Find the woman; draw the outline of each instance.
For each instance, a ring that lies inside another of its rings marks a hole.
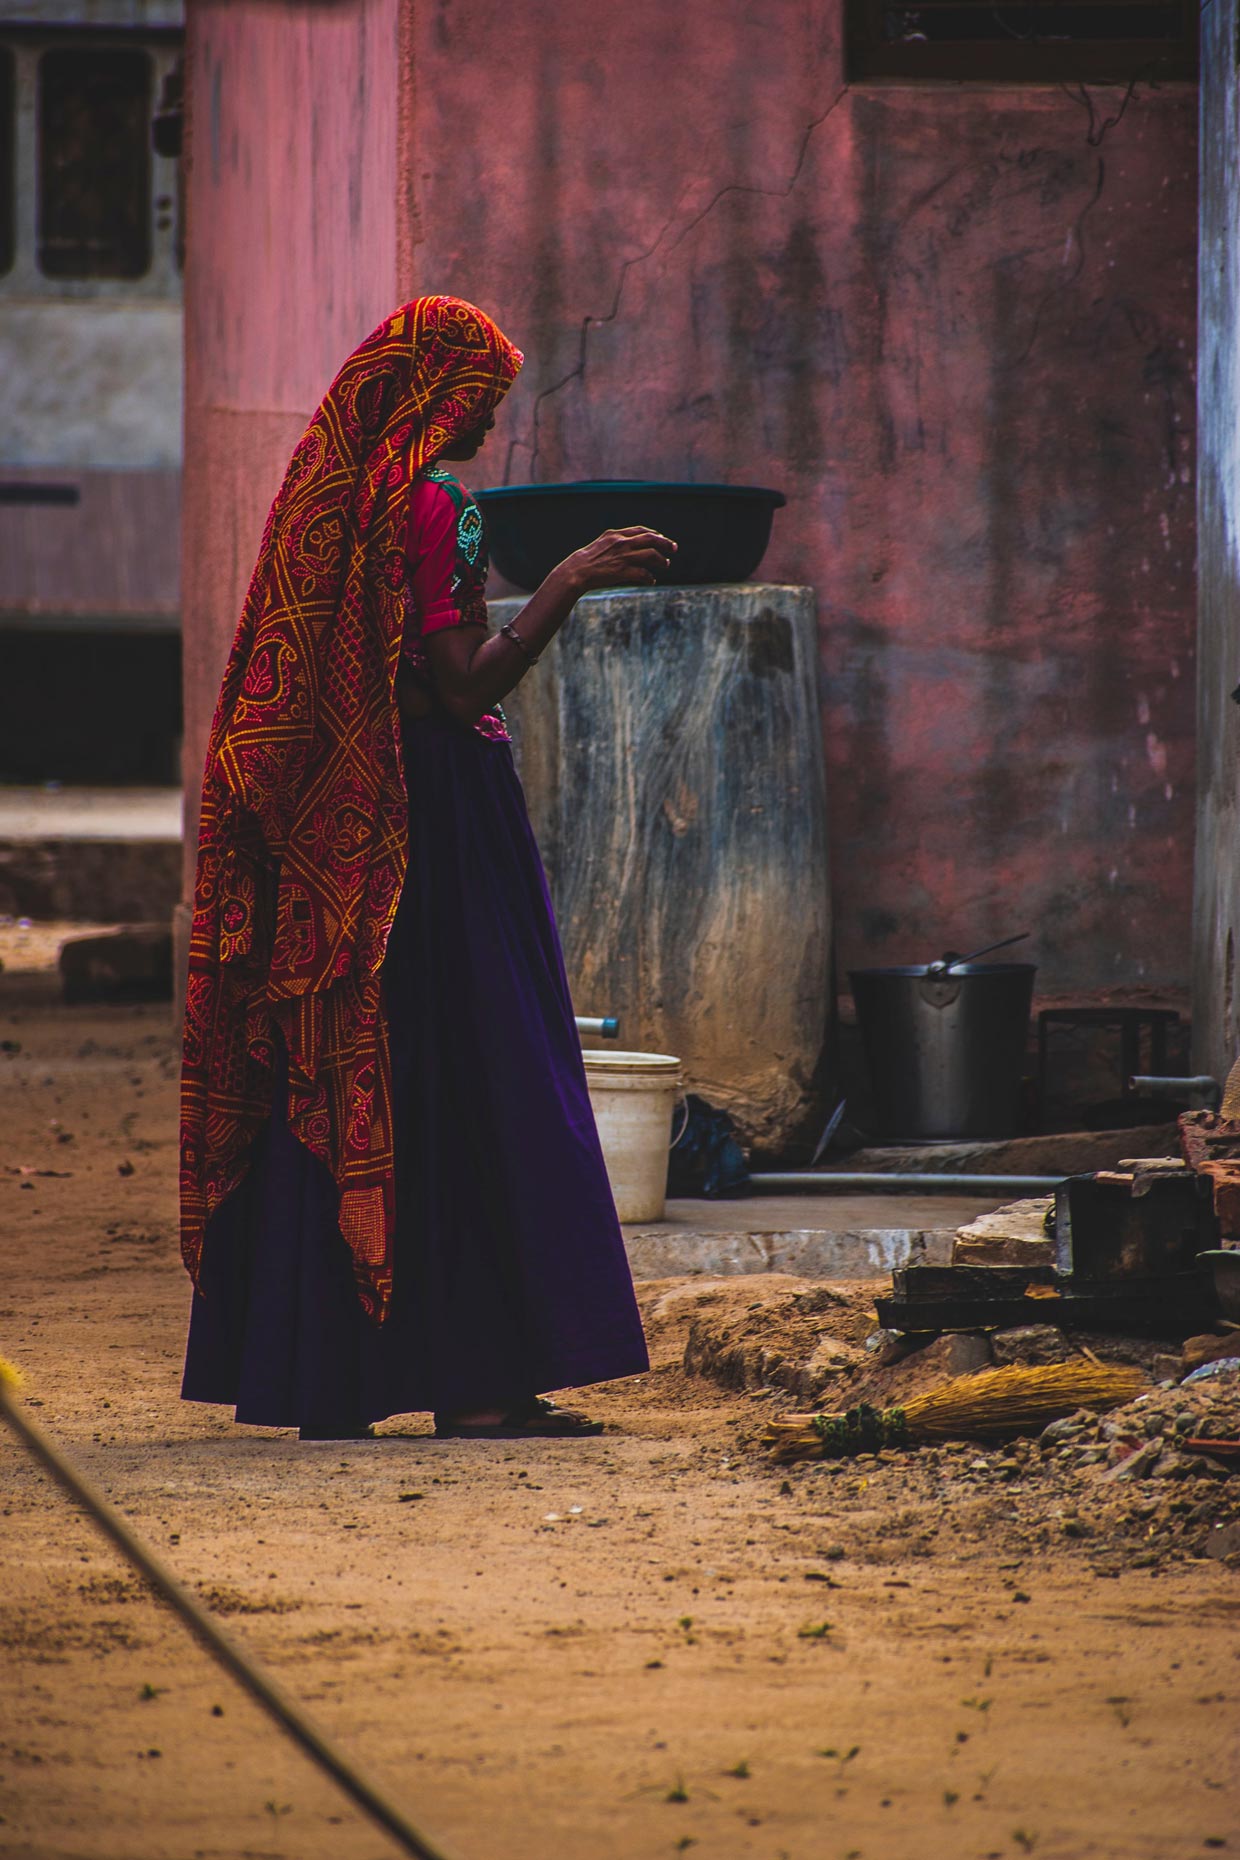
[[[270,516],[217,705],[206,763],[185,1028],[182,1121],[182,1247],[195,1286],[183,1390],[186,1399],[234,1403],[238,1421],[299,1428],[302,1438],[356,1438],[386,1415],[432,1409],[440,1436],[597,1433],[598,1425],[540,1399],[544,1391],[641,1372],[646,1350],[588,1098],[560,949],[500,706],[588,589],[653,583],[675,546],[649,529],[609,532],[558,566],[514,621],[489,638],[485,607],[486,553],[479,508],[443,463],[475,456],[523,359],[485,315],[457,298],[427,297],[400,308],[346,362],[296,449]]]

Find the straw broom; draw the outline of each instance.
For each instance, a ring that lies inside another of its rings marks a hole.
[[[891,1409],[881,1411],[865,1403],[841,1413],[794,1414],[771,1421],[763,1440],[776,1462],[841,1457],[893,1447],[946,1440],[1012,1436],[1036,1430],[1081,1408],[1102,1411],[1126,1403],[1148,1386],[1148,1376],[1137,1366],[1075,1361],[1061,1364],[1003,1367],[960,1377]]]

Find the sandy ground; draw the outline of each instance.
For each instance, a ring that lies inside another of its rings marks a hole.
[[[187,1293],[174,1242],[175,1070],[165,1010],[21,1008],[0,1008],[0,1350],[23,1368],[34,1414],[249,1648],[462,1860],[635,1860],[684,1853],[769,1860],[999,1860],[1011,1856],[1171,1860],[1239,1847],[1240,1596],[1235,1569],[1209,1558],[1136,1569],[1095,1543],[1034,1542],[1001,1485],[942,1500],[898,1458],[835,1473],[772,1471],[754,1445],[764,1419],[788,1397],[725,1391],[679,1366],[695,1287],[651,1285],[653,1374],[589,1395],[609,1432],[585,1443],[433,1443],[422,1416],[391,1423],[376,1443],[303,1445],[177,1400]],[[5,1435],[0,1445],[0,1854],[23,1858],[237,1856],[374,1860],[393,1851],[259,1714]]]

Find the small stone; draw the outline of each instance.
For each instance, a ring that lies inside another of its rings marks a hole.
[[[60,947],[59,964],[65,1000],[71,1004],[122,999],[145,1000],[170,998],[173,984],[173,957],[171,931],[165,923],[131,925],[114,930],[71,938]]]
[[[994,1361],[1001,1365],[1017,1363],[1032,1364],[1056,1363],[1069,1360],[1075,1353],[1064,1332],[1056,1326],[1048,1324],[1028,1324],[997,1331],[991,1334],[990,1345]]]
[[[865,1351],[855,1346],[831,1337],[824,1337],[817,1345],[801,1373],[798,1384],[799,1392],[809,1400],[816,1399],[835,1380],[866,1362]]]
[[[1236,1351],[1236,1333],[1230,1332],[1225,1334],[1205,1333],[1186,1339],[1182,1347],[1183,1360],[1187,1369],[1192,1370],[1214,1360],[1227,1357]]]
[[[895,1329],[880,1328],[868,1334],[864,1341],[864,1349],[871,1354],[884,1353],[890,1350],[903,1354],[905,1343],[904,1333]]]
[[[1162,1455],[1162,1440],[1150,1440],[1101,1474],[1099,1484],[1108,1484],[1145,1476]]]
[[[955,1378],[992,1366],[990,1343],[985,1334],[970,1332],[947,1332],[903,1359],[903,1370],[925,1380],[925,1386],[930,1386],[929,1377]]]
[[[1216,1525],[1208,1534],[1205,1541],[1205,1554],[1213,1558],[1224,1558],[1236,1553],[1240,1553],[1240,1521],[1234,1521],[1225,1525]]]
[[[1178,1383],[1185,1370],[1185,1364],[1182,1356],[1158,1352],[1153,1358],[1151,1366],[1151,1373],[1155,1382],[1171,1382]]]
[[[1189,1460],[1176,1452],[1164,1452],[1153,1465],[1152,1476],[1157,1478],[1176,1480],[1187,1477],[1191,1469]]]
[[[1054,1244],[1047,1231],[1047,1219],[1053,1214],[1054,1196],[1024,1199],[1001,1207],[957,1229],[952,1258],[954,1264],[995,1265],[1054,1264]]]

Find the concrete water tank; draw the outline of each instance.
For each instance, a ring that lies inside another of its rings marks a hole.
[[[547,867],[577,1012],[619,1015],[622,1045],[680,1056],[686,1086],[733,1113],[745,1140],[773,1152],[814,1134],[822,1116],[813,1085],[831,1013],[831,921],[814,598],[807,588],[746,583],[606,592],[584,597],[543,659],[505,703],[531,815]],[[490,603],[496,627],[520,613],[521,599]]]

